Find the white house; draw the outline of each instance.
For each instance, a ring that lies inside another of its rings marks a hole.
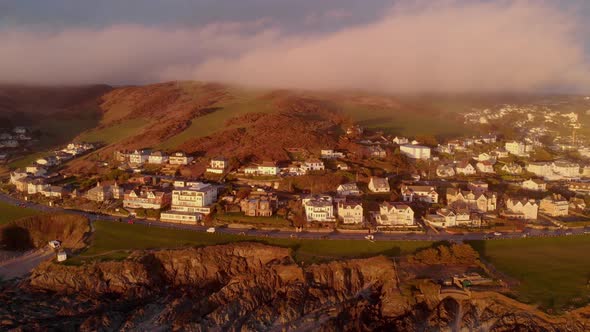
[[[523,171],[523,167],[516,163],[507,163],[509,164],[504,164],[501,169],[504,172],[508,174],[514,175],[521,174]]]
[[[405,137],[399,137],[397,136],[391,141],[395,144],[401,145],[405,145],[409,143],[409,139]]]
[[[552,177],[553,175],[552,165],[551,163],[543,162],[531,162],[526,166],[526,170],[529,172],[541,177],[548,178]]]
[[[476,164],[476,166],[478,171],[482,173],[495,173],[493,165],[493,163],[489,161],[481,161]]]
[[[305,161],[302,166],[306,171],[321,171],[325,170],[325,167],[323,161],[316,159],[311,159],[306,161]]]
[[[439,197],[435,187],[431,186],[407,185],[402,185],[400,190],[402,199],[405,202],[410,202],[419,201],[429,203],[438,203]]]
[[[148,151],[144,150],[135,150],[133,153],[129,154],[129,163],[136,164],[142,164],[148,161],[149,157],[149,155]]]
[[[150,164],[164,164],[168,162],[168,155],[160,151],[156,151],[149,154],[147,162]]]
[[[527,147],[525,143],[517,141],[509,141],[505,143],[505,149],[510,153],[517,156],[526,156],[528,155],[527,151]]]
[[[332,149],[322,149],[320,152],[320,157],[323,159],[333,159],[344,158],[345,156],[343,152],[339,152]]]
[[[452,177],[455,175],[455,171],[453,167],[450,165],[439,165],[436,170],[436,175],[439,177],[443,178]]]
[[[352,182],[354,183],[348,183],[339,185],[336,191],[337,191],[338,196],[353,196],[362,194],[356,183]]]
[[[522,182],[521,187],[524,189],[535,191],[545,191],[546,189],[546,184],[543,180],[537,179],[529,179]]]
[[[455,168],[456,173],[462,175],[472,175],[476,174],[476,170],[469,162],[463,161],[458,163],[457,164]]]
[[[487,161],[495,161],[495,158],[489,154],[485,152],[481,153],[477,156],[472,158],[475,160],[480,162]]]
[[[206,172],[211,173],[219,174],[223,174],[229,165],[228,166],[228,162],[225,158],[221,157],[217,157],[219,158],[214,158],[210,160],[210,162],[209,166],[206,170]]]
[[[537,220],[539,205],[533,200],[521,199],[517,199],[509,198],[506,202],[506,207],[508,212],[508,216],[513,218],[524,219]]]
[[[335,222],[336,220],[334,213],[334,205],[332,197],[327,195],[323,196],[311,196],[303,199],[302,204],[304,208],[307,221],[310,222],[316,221],[317,222]]]
[[[403,203],[393,203],[385,202],[379,205],[379,213],[375,217],[377,224],[381,226],[411,226],[415,224],[414,217],[414,211],[407,205]]]
[[[169,156],[169,164],[172,165],[187,165],[192,162],[193,158],[193,157],[187,155],[186,153],[182,152],[176,152]]]
[[[388,180],[389,179],[377,177],[371,177],[368,185],[368,189],[372,192],[377,193],[387,193],[391,191],[390,186]]]
[[[271,162],[265,161],[259,165],[249,166],[244,169],[244,173],[248,175],[265,176],[275,176],[279,174],[280,170],[278,166],[277,166],[275,162]]]
[[[565,161],[555,161],[552,165],[552,170],[554,173],[563,177],[570,178],[579,178],[580,176],[580,168],[579,164]]]
[[[431,150],[429,147],[418,145],[406,144],[400,146],[400,152],[412,159],[429,159],[431,156]]]
[[[361,203],[355,202],[339,202],[337,206],[337,213],[339,218],[343,224],[360,224],[364,221],[363,212],[363,207]]]

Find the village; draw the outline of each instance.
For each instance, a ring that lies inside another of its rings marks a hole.
[[[586,208],[590,191],[590,162],[585,161],[585,137],[576,137],[575,130],[581,127],[576,116],[550,113],[543,118],[551,125],[557,116],[566,119],[565,126],[573,128],[573,134],[567,137],[540,125],[520,134],[520,139],[508,139],[494,132],[433,143],[426,138],[393,136],[352,124],[340,138],[356,148],[348,150],[328,146],[317,151],[296,147],[286,148],[291,160],[268,160],[245,164],[230,155],[207,159],[206,170],[198,177],[183,176],[181,170],[202,161],[203,157],[179,151],[170,152],[147,148],[131,151],[116,151],[111,157],[95,161],[104,171],[93,176],[74,176],[60,173],[61,165],[92,152],[98,147],[98,143],[72,142],[23,168],[12,170],[2,189],[13,196],[47,205],[117,216],[124,220],[136,218],[179,224],[219,227],[253,227],[297,230],[339,230],[369,232],[476,232],[521,231],[526,227],[561,228],[590,224],[590,215]],[[528,119],[536,117],[507,107],[493,118],[486,111],[465,114],[465,119],[486,125],[514,111]],[[28,137],[26,128],[14,128],[19,138]],[[326,184],[323,180],[337,174],[339,182]],[[307,185],[301,185],[297,179],[312,179]],[[514,125],[517,130],[523,124],[517,120]]]

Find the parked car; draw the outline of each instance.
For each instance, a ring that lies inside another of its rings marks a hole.
[[[215,233],[216,229],[213,227],[211,227],[207,229],[206,232],[209,233]]]
[[[134,224],[134,220],[133,219],[129,219],[127,223],[130,224]]]

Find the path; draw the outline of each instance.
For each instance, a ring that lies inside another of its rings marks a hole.
[[[54,257],[55,254],[53,250],[49,249],[40,249],[32,252],[12,259],[0,264],[0,276],[3,280],[7,280],[15,278],[22,277],[29,273],[37,266],[41,263]]]

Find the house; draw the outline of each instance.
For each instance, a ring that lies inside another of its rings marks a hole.
[[[65,192],[64,188],[60,186],[49,185],[47,186],[43,186],[39,193],[43,196],[47,198],[62,198]]]
[[[528,154],[527,147],[525,143],[516,141],[509,141],[505,143],[505,150],[514,155],[519,156],[527,156]]]
[[[476,164],[476,166],[478,171],[482,173],[495,173],[493,165],[493,163],[489,161],[481,161]]]
[[[123,204],[123,208],[140,209],[154,209],[158,210],[163,208],[169,205],[171,200],[171,195],[169,193],[148,188],[142,188],[127,191],[124,193]]]
[[[400,145],[404,145],[409,144],[409,139],[405,137],[401,137],[396,136],[392,141],[395,144]]]
[[[148,150],[135,150],[133,153],[129,154],[129,163],[134,164],[143,164],[148,161],[149,157],[150,154]]]
[[[147,162],[150,164],[155,164],[159,165],[160,164],[164,164],[168,162],[168,155],[160,151],[156,151],[149,154]]]
[[[580,168],[579,164],[565,161],[555,161],[552,165],[552,171],[556,174],[563,177],[568,178],[580,178]]]
[[[582,193],[586,194],[590,193],[590,182],[570,182],[568,185],[568,189],[571,191],[578,193]]]
[[[325,168],[324,164],[321,160],[317,159],[311,159],[306,161],[305,161],[302,166],[304,170],[308,171],[306,172],[313,171],[321,171],[325,170]]]
[[[3,163],[7,161],[9,156],[7,153],[0,153],[0,163]]]
[[[437,210],[435,214],[431,214],[427,215],[424,219],[434,227],[442,228],[459,226],[466,225],[474,225],[476,220],[472,220],[471,215],[469,211],[464,209],[452,209],[442,208]]]
[[[302,200],[302,204],[304,208],[307,222],[335,222],[336,220],[334,213],[334,205],[333,200],[331,196],[323,195],[325,196],[311,196],[307,197]]]
[[[352,136],[358,136],[362,135],[364,130],[363,129],[361,126],[358,125],[355,125],[348,127],[346,130],[347,135]]]
[[[22,127],[18,126],[20,127],[15,127],[13,128],[13,132],[16,134],[25,134],[27,133],[27,129],[24,127]]]
[[[343,152],[339,152],[332,149],[322,149],[320,152],[320,158],[325,159],[333,159],[344,158],[345,156]]]
[[[455,175],[455,171],[454,168],[450,165],[439,165],[436,170],[436,174],[438,177],[445,178],[452,177]]]
[[[517,175],[522,173],[523,171],[523,167],[516,163],[507,163],[509,164],[504,164],[501,169],[501,171],[511,175]]]
[[[495,158],[489,154],[484,152],[485,153],[481,153],[477,156],[472,158],[475,160],[481,162],[486,161],[490,161],[495,162]]]
[[[19,142],[16,140],[2,140],[4,141],[0,141],[0,149],[1,147],[10,148],[16,148],[19,146]]]
[[[387,193],[391,191],[390,186],[387,178],[373,177],[371,177],[368,185],[368,189],[372,192],[377,193]]]
[[[569,203],[569,209],[581,212],[581,211],[585,211],[587,206],[586,205],[585,201],[583,198],[571,197]]]
[[[354,202],[340,201],[337,206],[337,214],[340,221],[344,224],[362,224],[364,219],[363,214],[363,208],[362,204],[358,202]]]
[[[473,211],[486,212],[496,211],[497,207],[497,193],[488,191],[484,192],[476,192],[469,190],[464,191],[457,188],[448,188],[446,194],[447,204],[449,208],[457,209],[466,208]]]
[[[111,199],[113,195],[109,185],[101,185],[101,183],[97,182],[96,186],[88,190],[86,194],[86,198],[89,200],[97,202],[103,202]]]
[[[524,189],[535,191],[544,191],[548,188],[546,188],[546,184],[547,183],[542,180],[538,179],[530,179],[523,181],[521,187]]]
[[[337,170],[341,171],[345,171],[349,170],[349,168],[348,164],[347,164],[343,162],[338,162],[336,166]]]
[[[40,158],[36,160],[36,164],[41,165],[47,167],[55,166],[59,164],[57,157],[53,156],[50,156],[46,157]]]
[[[187,155],[186,153],[182,152],[175,152],[169,157],[169,161],[168,161],[170,165],[187,165],[192,162],[193,158],[193,157]]]
[[[526,166],[526,170],[529,172],[541,177],[545,178],[549,178],[553,177],[553,168],[551,163],[545,162],[531,162]]]
[[[367,147],[367,151],[370,156],[376,158],[385,158],[387,155],[387,153],[385,149],[378,145],[373,145],[375,146],[371,146]]]
[[[278,166],[277,166],[275,162],[271,162],[265,161],[259,165],[249,166],[244,169],[244,173],[247,175],[264,176],[275,176],[279,174],[280,170]]]
[[[463,175],[472,175],[476,174],[476,170],[469,162],[465,161],[460,161],[462,162],[457,163],[455,167],[456,174]]]
[[[403,203],[393,203],[385,202],[380,204],[378,213],[375,217],[377,224],[381,226],[412,226],[415,224],[414,215],[414,211],[407,205]]]
[[[568,201],[564,199],[561,195],[551,195],[546,197],[540,201],[539,210],[543,213],[553,217],[566,216],[568,215],[569,203]]]
[[[400,189],[401,193],[402,200],[405,202],[410,202],[419,201],[429,203],[438,203],[438,194],[435,187],[431,186],[427,186],[407,185],[403,184]]]
[[[590,176],[590,166],[588,165],[587,165],[583,167],[582,172],[582,177],[587,178],[589,178]]]
[[[66,260],[67,260],[67,254],[64,250],[60,250],[57,254],[57,256],[56,257],[58,262],[62,262]]]
[[[539,206],[534,200],[522,199],[508,198],[506,202],[506,210],[503,215],[510,218],[521,219],[536,220],[537,218]]]
[[[274,211],[278,206],[278,200],[276,195],[262,191],[256,191],[251,193],[248,197],[240,201],[240,207],[246,216],[258,216],[269,217],[273,215]]]
[[[32,176],[37,177],[45,176],[47,174],[47,170],[42,166],[38,165],[28,165],[30,166],[26,166],[25,169],[26,173],[27,173]]]
[[[176,211],[196,213],[207,214],[211,213],[211,206],[217,199],[217,188],[209,184],[198,182],[190,183],[189,186],[183,187],[177,187],[172,191],[171,200],[171,210]]]
[[[337,191],[338,196],[353,196],[360,195],[362,194],[356,183],[345,183],[347,184],[342,184],[338,186]]]
[[[493,155],[498,159],[508,158],[509,157],[509,153],[506,149],[502,148],[498,148],[494,150],[493,150],[491,154]]]
[[[225,158],[221,157],[217,157],[210,160],[210,162],[209,166],[205,172],[219,174],[223,174],[228,167],[229,167],[229,163],[228,162]]]
[[[431,155],[431,150],[429,147],[418,145],[410,144],[400,145],[400,152],[410,158],[415,159],[430,159]]]

